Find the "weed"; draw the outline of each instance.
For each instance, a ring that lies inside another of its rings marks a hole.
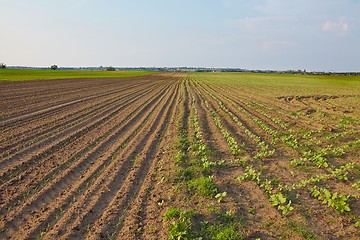
[[[248,210],[248,214],[249,213],[253,215],[255,215],[257,213],[256,209],[251,208]]]
[[[236,221],[236,217],[232,210],[228,210],[224,213],[219,213],[219,219],[222,223],[227,224],[235,223]]]
[[[177,180],[182,181],[188,181],[192,180],[195,176],[195,172],[193,168],[189,167],[185,168],[179,168],[177,171]]]
[[[180,164],[184,163],[186,158],[186,154],[181,151],[178,151],[176,155],[176,161],[179,165]]]
[[[181,209],[170,207],[167,211],[164,216],[164,221],[172,220],[168,228],[168,233],[169,239],[192,239],[193,233],[192,228],[191,230],[192,225],[191,220],[193,213],[192,211],[180,210]]]
[[[107,238],[110,240],[114,238],[116,234],[116,232],[111,232],[113,233],[107,232]]]
[[[177,208],[173,207],[170,207],[166,212],[164,215],[164,220],[169,220],[175,218],[179,218],[181,213],[181,210]]]
[[[187,151],[187,150],[189,147],[189,143],[187,139],[187,134],[186,130],[182,129],[181,128],[179,135],[181,136],[178,138],[177,147],[183,151]]]
[[[201,223],[200,230],[200,238],[198,239],[204,239],[225,240],[229,239],[232,240],[236,240],[241,239],[241,237],[237,231],[237,227],[239,223],[236,218],[235,214],[230,210],[229,210],[224,213],[219,213],[217,220],[213,223],[211,224],[207,222],[206,221]]]
[[[316,235],[312,233],[307,230],[305,225],[296,221],[292,220],[291,220],[287,223],[287,227],[298,233],[303,237],[306,239],[313,240],[321,239],[316,236]]]
[[[215,183],[212,178],[213,177],[199,177],[188,182],[188,185],[189,189],[194,191],[198,194],[205,197],[210,197],[210,198],[215,196],[217,192],[217,188]]]
[[[235,225],[228,225],[218,224],[210,225],[205,223],[202,227],[201,232],[202,239],[221,240],[238,240],[242,239],[241,237],[236,230],[236,229]]]

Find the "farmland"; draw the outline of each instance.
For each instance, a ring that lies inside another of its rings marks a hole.
[[[151,73],[147,71],[118,71],[84,70],[57,70],[45,69],[41,70],[35,69],[0,69],[0,81],[16,81],[43,80],[58,79],[81,78],[87,78],[122,77],[126,77],[147,75]]]
[[[0,135],[0,235],[6,239],[228,239],[360,239],[360,77],[256,74],[236,73],[161,73],[148,75],[99,78],[60,79],[49,81],[0,81]]]

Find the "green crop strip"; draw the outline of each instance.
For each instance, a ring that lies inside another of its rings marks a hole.
[[[0,81],[15,81],[38,80],[65,79],[82,78],[116,78],[131,77],[142,76],[150,74],[153,74],[153,72],[145,71],[110,71],[76,70],[37,70],[33,69],[29,70],[17,69],[0,69]]]

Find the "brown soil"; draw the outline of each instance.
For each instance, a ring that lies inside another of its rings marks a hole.
[[[194,227],[205,221],[212,223],[219,212],[231,211],[241,223],[236,228],[240,235],[247,239],[305,239],[304,232],[289,226],[290,222],[302,223],[307,234],[326,239],[355,239],[359,234],[353,226],[360,209],[357,199],[351,199],[352,214],[339,214],[309,195],[306,189],[299,189],[288,194],[294,201],[294,211],[286,217],[272,205],[263,187],[253,181],[238,181],[237,177],[244,175],[246,168],[235,159],[244,159],[258,171],[262,171],[262,180],[273,180],[274,194],[279,182],[287,186],[317,175],[329,174],[331,170],[309,167],[305,169],[292,167],[289,162],[300,157],[305,148],[293,149],[279,139],[275,141],[269,130],[265,130],[264,126],[284,136],[291,133],[297,136],[301,144],[306,142],[300,130],[331,129],[329,133],[339,133],[338,119],[345,116],[354,117],[359,115],[358,96],[285,96],[269,98],[229,85],[219,85],[194,81],[182,74],[175,73],[116,79],[75,79],[44,81],[0,82],[1,93],[0,120],[0,239],[167,239],[169,222],[164,221],[163,217],[168,208],[193,209],[201,216],[193,220]],[[210,160],[219,164],[211,173],[219,192],[228,192],[221,204],[214,198],[207,198],[191,193],[175,179],[179,166],[175,160],[179,135],[179,127],[186,130],[190,145],[194,142],[194,118],[197,114],[203,141],[210,150]],[[214,120],[214,115],[218,116],[224,128],[233,137],[240,147],[240,154],[232,155],[227,142]],[[331,180],[330,190],[356,195],[357,191],[341,181]],[[269,157],[254,157],[262,151],[259,141],[277,151]],[[357,153],[347,153],[342,160],[354,159],[355,163],[359,164]],[[340,159],[334,157],[328,160],[334,167],[340,165]],[[356,133],[346,135],[347,142],[356,141]],[[348,126],[356,131],[360,129],[355,121]],[[353,181],[359,173],[351,172],[348,177]],[[341,106],[341,98],[348,99],[347,107]],[[319,118],[319,112],[336,118]],[[317,140],[325,141],[324,135],[319,135]],[[292,127],[291,131],[279,121]],[[298,114],[294,120],[291,114]]]

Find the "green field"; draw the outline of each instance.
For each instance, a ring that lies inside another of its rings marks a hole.
[[[85,77],[80,73],[87,73],[86,80],[75,79],[44,81],[0,82],[0,137],[0,215],[4,216],[0,221],[0,231],[3,239],[89,239],[184,239],[356,239],[360,239],[360,77],[288,74],[224,73],[161,73],[135,78],[112,78],[100,79],[99,76],[127,76],[146,72],[48,71],[32,71],[33,77],[46,77],[46,73],[58,77]],[[18,78],[21,71],[13,74],[13,78]]]
[[[35,80],[44,80],[55,79],[78,78],[92,78],[115,77],[126,77],[141,76],[153,73],[149,71],[117,71],[83,70],[51,70],[23,69],[0,69],[0,81],[12,81]]]
[[[222,84],[236,85],[256,94],[259,94],[267,96],[302,95],[341,95],[360,94],[360,76],[339,76],[319,75],[275,74],[253,73],[198,73],[194,75],[208,82],[214,82]]]

